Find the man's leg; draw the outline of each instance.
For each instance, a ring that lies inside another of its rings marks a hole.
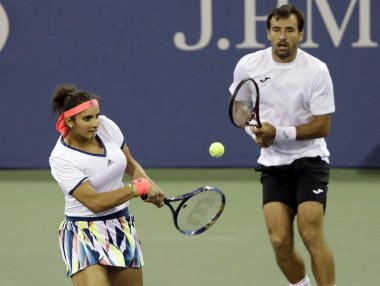
[[[314,276],[318,286],[331,286],[335,285],[335,271],[333,255],[324,238],[323,225],[324,209],[321,203],[313,201],[305,202],[299,205],[297,215],[298,230],[307,249],[311,256],[312,268]]]
[[[305,265],[303,260],[294,247],[294,238],[293,225],[294,215],[292,210],[281,202],[271,202],[264,205],[263,207],[265,220],[272,245],[274,249],[276,260],[281,270],[291,284],[297,283],[305,278]]]

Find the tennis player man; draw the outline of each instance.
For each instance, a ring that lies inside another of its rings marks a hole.
[[[331,115],[335,110],[333,84],[326,64],[297,47],[304,35],[304,16],[295,7],[288,5],[273,9],[267,19],[267,35],[272,47],[244,56],[238,63],[234,72],[234,80],[230,87],[231,93],[242,79],[249,77],[254,78],[259,85],[260,93],[260,116],[263,124],[262,128],[247,127],[246,131],[250,134],[261,149],[257,170],[261,172],[261,181],[263,188],[263,209],[265,220],[278,265],[291,285],[304,286],[311,285],[305,270],[305,262],[295,248],[293,224],[295,219],[299,233],[311,257],[311,265],[315,280],[319,286],[335,286],[335,272],[333,255],[325,240],[323,228],[323,222],[326,204],[327,187],[329,180],[329,153],[324,138],[329,134]]]

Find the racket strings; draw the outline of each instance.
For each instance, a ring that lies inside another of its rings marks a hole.
[[[218,192],[213,191],[209,190],[200,193],[188,199],[182,206],[179,211],[177,215],[177,223],[179,228],[184,231],[195,231],[204,227],[210,226],[216,219],[219,214],[223,208],[224,204],[222,199],[222,195]]]
[[[247,125],[253,125],[258,123],[256,119],[256,115],[258,106],[257,102],[258,98],[258,91],[253,81],[249,80],[246,80],[239,86],[235,92],[234,97],[232,103],[232,119],[235,124],[240,127],[243,127]]]

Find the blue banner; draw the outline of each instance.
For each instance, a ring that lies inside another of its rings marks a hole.
[[[19,1],[0,1],[0,81],[1,91],[0,120],[1,138],[0,168],[48,168],[48,157],[58,137],[50,105],[50,98],[56,85],[63,83],[73,83],[79,88],[95,93],[102,98],[101,111],[116,122],[123,131],[128,145],[135,158],[146,167],[238,167],[255,166],[259,151],[250,138],[231,124],[228,117],[229,88],[237,61],[245,54],[270,46],[266,34],[266,16],[273,7],[288,3],[284,0],[273,1],[267,0],[142,0],[138,1],[60,0]],[[305,12],[306,19],[305,35],[301,48],[327,63],[334,83],[336,111],[333,115],[331,131],[327,139],[331,157],[331,165],[335,167],[380,167],[379,86],[380,1],[372,0],[296,0],[290,2]],[[208,148],[213,141],[221,141],[227,150],[224,157],[216,159],[209,157]]]

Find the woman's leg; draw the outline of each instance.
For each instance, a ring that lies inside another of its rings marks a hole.
[[[143,281],[142,268],[128,268],[114,267],[110,267],[108,270],[109,274],[109,278],[111,286],[122,286],[126,285],[131,286],[141,286],[143,285]]]
[[[78,272],[71,277],[72,281],[75,286],[110,286],[110,284],[108,280],[108,275],[107,268],[108,267],[97,264],[90,266],[79,272]]]

